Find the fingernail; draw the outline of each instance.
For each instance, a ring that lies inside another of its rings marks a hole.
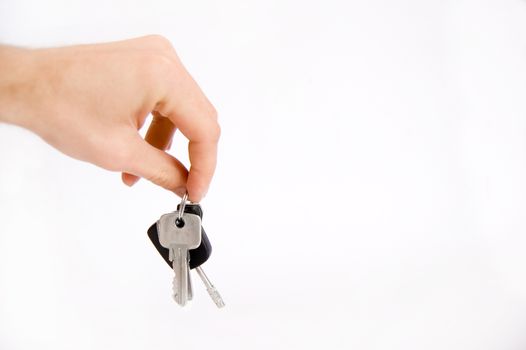
[[[131,187],[136,184],[139,180],[140,179],[139,177],[135,177],[130,180],[128,180],[125,182],[127,186]]]

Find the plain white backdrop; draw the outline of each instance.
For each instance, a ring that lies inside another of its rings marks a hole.
[[[0,350],[45,349],[198,349],[523,350],[526,344],[526,1],[514,0],[232,1],[128,1],[0,0],[0,43],[37,47],[108,41],[155,33],[169,37],[187,67],[219,110],[223,130],[217,174],[204,202],[204,223],[215,250],[205,269],[224,297],[228,307],[217,310],[194,274],[195,299],[188,309],[179,309],[171,299],[171,272],[149,241],[145,231],[161,214],[175,209],[178,198],[142,180],[131,190],[120,183],[120,176],[65,157],[25,130],[0,124]],[[178,135],[171,152],[187,162],[185,139]]]

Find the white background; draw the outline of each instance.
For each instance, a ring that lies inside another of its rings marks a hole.
[[[205,269],[224,297],[228,307],[217,310],[194,274],[195,299],[190,308],[180,310],[171,299],[171,272],[148,240],[145,230],[163,213],[174,210],[178,198],[142,180],[132,190],[121,184],[119,176],[65,157],[27,131],[0,124],[0,349],[287,349],[522,350],[526,345],[526,67],[526,1],[512,0],[230,1],[128,1],[74,1],[0,0],[0,42],[35,47],[115,40],[153,33],[166,35],[173,43],[185,63],[219,111],[223,131],[217,173],[204,205],[204,223],[215,250]],[[179,136],[171,152],[186,160],[185,140]]]

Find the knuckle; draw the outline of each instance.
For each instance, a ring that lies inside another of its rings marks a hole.
[[[218,122],[216,120],[211,126],[209,129],[208,133],[209,139],[215,142],[218,142],[220,138],[221,134],[221,128]]]
[[[141,72],[143,79],[146,79],[158,81],[160,79],[170,79],[172,80],[179,75],[181,64],[177,55],[170,41],[162,35],[155,34],[142,37],[146,46],[150,50],[145,50],[140,53],[138,64],[141,66]]]
[[[163,71],[171,69],[172,64],[173,66],[173,61],[168,57],[166,55],[153,52],[154,53],[148,53],[145,57],[145,63],[148,67],[152,68],[156,68],[161,70]]]
[[[207,118],[212,121],[212,122],[207,129],[207,138],[212,141],[216,142],[219,140],[221,133],[221,128],[218,122],[218,113],[215,107],[210,103],[209,102],[204,110],[204,113]]]
[[[209,104],[206,113],[209,118],[217,122],[218,118],[218,113],[215,107],[211,104]]]
[[[144,57],[143,66],[144,66],[142,71],[146,79],[150,78],[154,82],[158,81],[161,78],[165,78],[169,77],[173,75],[176,68],[176,64],[173,59],[166,55],[155,53],[149,53]]]
[[[170,40],[163,36],[158,34],[154,34],[146,37],[146,41],[147,40],[155,47],[161,50],[173,50],[173,47],[170,41]]]

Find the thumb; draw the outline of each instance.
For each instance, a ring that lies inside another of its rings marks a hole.
[[[172,191],[181,196],[186,192],[186,183],[188,175],[188,171],[181,162],[174,157],[162,150],[156,148],[145,141],[137,134],[131,145],[131,155],[125,167],[124,171],[129,174],[144,178],[168,190]]]

